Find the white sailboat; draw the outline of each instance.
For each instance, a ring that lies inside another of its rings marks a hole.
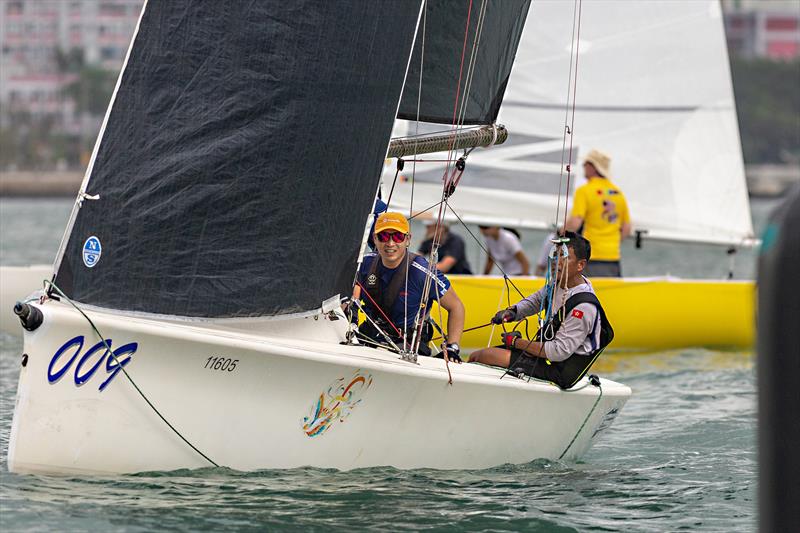
[[[566,185],[567,152],[573,147],[573,167],[569,194],[585,180],[576,162],[594,147],[612,155],[612,180],[625,192],[635,227],[646,250],[649,239],[710,244],[734,248],[754,245],[754,239],[721,10],[718,0],[632,2],[624,0],[600,0],[581,3],[544,0],[532,4],[499,120],[514,133],[505,145],[471,153],[457,194],[450,199],[449,219],[455,221],[455,211],[465,222],[546,230],[563,221],[564,203],[559,197]],[[594,279],[595,288],[618,332],[614,348],[665,349],[687,346],[753,346],[754,282],[713,279],[691,280],[651,278]],[[437,165],[417,163],[412,181],[410,164],[394,186],[391,207],[419,212],[439,201],[442,171]],[[452,276],[454,285],[471,310],[469,327],[483,323],[493,314],[505,284],[499,276]],[[513,278],[526,294],[540,287],[543,280]],[[481,331],[466,337],[464,345],[486,346],[486,333]],[[394,168],[383,174],[387,194],[393,183]],[[397,125],[400,130],[414,131],[414,126]],[[659,301],[659,306],[642,306],[646,301]],[[571,140],[564,127],[572,127]],[[576,84],[574,99],[570,79]],[[570,122],[574,103],[574,125]]]
[[[39,301],[20,310],[27,317],[22,364],[8,451],[11,472],[116,473],[220,465],[243,470],[312,466],[345,469],[382,465],[404,468],[481,468],[542,458],[571,460],[580,457],[616,416],[632,392],[628,387],[608,380],[583,380],[570,390],[509,376],[497,369],[422,357],[415,362],[387,350],[347,344],[348,323],[340,309],[340,296],[351,288],[366,217],[372,205],[414,40],[425,2],[327,4],[272,2],[226,4],[149,1],[145,5],[54,269],[54,283]],[[465,20],[467,2],[433,2],[429,10],[446,9]],[[516,43],[512,33],[493,32],[512,57]],[[503,13],[496,2],[487,2],[487,28]]]

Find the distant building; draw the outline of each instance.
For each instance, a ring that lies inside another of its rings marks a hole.
[[[761,58],[776,60],[790,60],[800,57],[800,0],[724,0],[723,4],[726,32],[729,50],[732,55],[748,59]]]
[[[60,70],[57,59],[57,50],[66,53],[73,49],[82,50],[86,63],[115,71],[119,70],[126,53],[144,0],[5,0],[0,3],[0,109],[0,126],[7,126],[10,112],[24,111],[36,116],[46,115],[55,119],[57,128],[76,134],[81,128],[81,117],[75,117],[74,103],[65,98],[62,90],[76,78]]]

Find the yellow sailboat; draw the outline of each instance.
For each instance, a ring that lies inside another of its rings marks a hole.
[[[596,278],[591,281],[615,331],[615,337],[610,349],[645,351],[698,346],[719,348],[748,349],[753,346],[755,331],[755,287],[752,281],[681,280],[676,278],[663,277],[659,278]],[[470,349],[500,344],[501,327],[486,325],[497,310],[521,300],[520,294],[509,283],[510,296],[503,278],[495,276],[473,276],[453,275],[448,277],[467,310],[465,329],[478,328],[464,333],[461,346]],[[526,297],[544,285],[544,278],[526,277],[514,278],[510,280]],[[536,317],[530,317],[528,327],[531,335],[537,330]],[[438,320],[439,310],[435,307],[431,315]],[[525,324],[521,323],[517,328],[524,332]]]

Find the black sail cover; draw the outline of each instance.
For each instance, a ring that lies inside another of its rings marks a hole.
[[[57,266],[56,283],[72,300],[104,308],[189,317],[238,317],[288,314],[316,309],[329,297],[350,292],[367,213],[371,210],[420,14],[420,2],[363,0],[346,2],[266,0],[226,2],[215,0],[150,0],[146,5],[91,170],[86,193],[100,198],[83,202]]]
[[[398,118],[451,125],[454,121],[454,109],[461,109],[461,102],[466,98],[466,106],[461,124],[492,124],[496,120],[505,91],[530,4],[530,0],[429,0],[425,6],[423,40],[421,23],[420,34],[416,40]],[[468,74],[473,48],[476,52],[470,83]],[[462,49],[465,55],[462,64]]]

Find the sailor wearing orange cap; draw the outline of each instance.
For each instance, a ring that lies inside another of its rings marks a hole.
[[[409,350],[413,337],[415,319],[419,315],[427,280],[428,290],[428,302],[421,315],[428,318],[432,302],[437,301],[448,313],[446,336],[447,340],[446,350],[450,360],[461,362],[459,345],[464,323],[464,306],[445,276],[439,271],[432,272],[426,259],[409,251],[410,231],[408,220],[401,213],[387,212],[380,215],[375,223],[374,234],[377,252],[365,256],[358,274],[353,298],[363,300],[365,312],[369,318],[359,328],[359,336],[377,344],[386,344],[385,335],[389,336],[398,347]],[[428,343],[432,337],[432,328],[426,320],[419,346],[419,355],[431,355]]]

